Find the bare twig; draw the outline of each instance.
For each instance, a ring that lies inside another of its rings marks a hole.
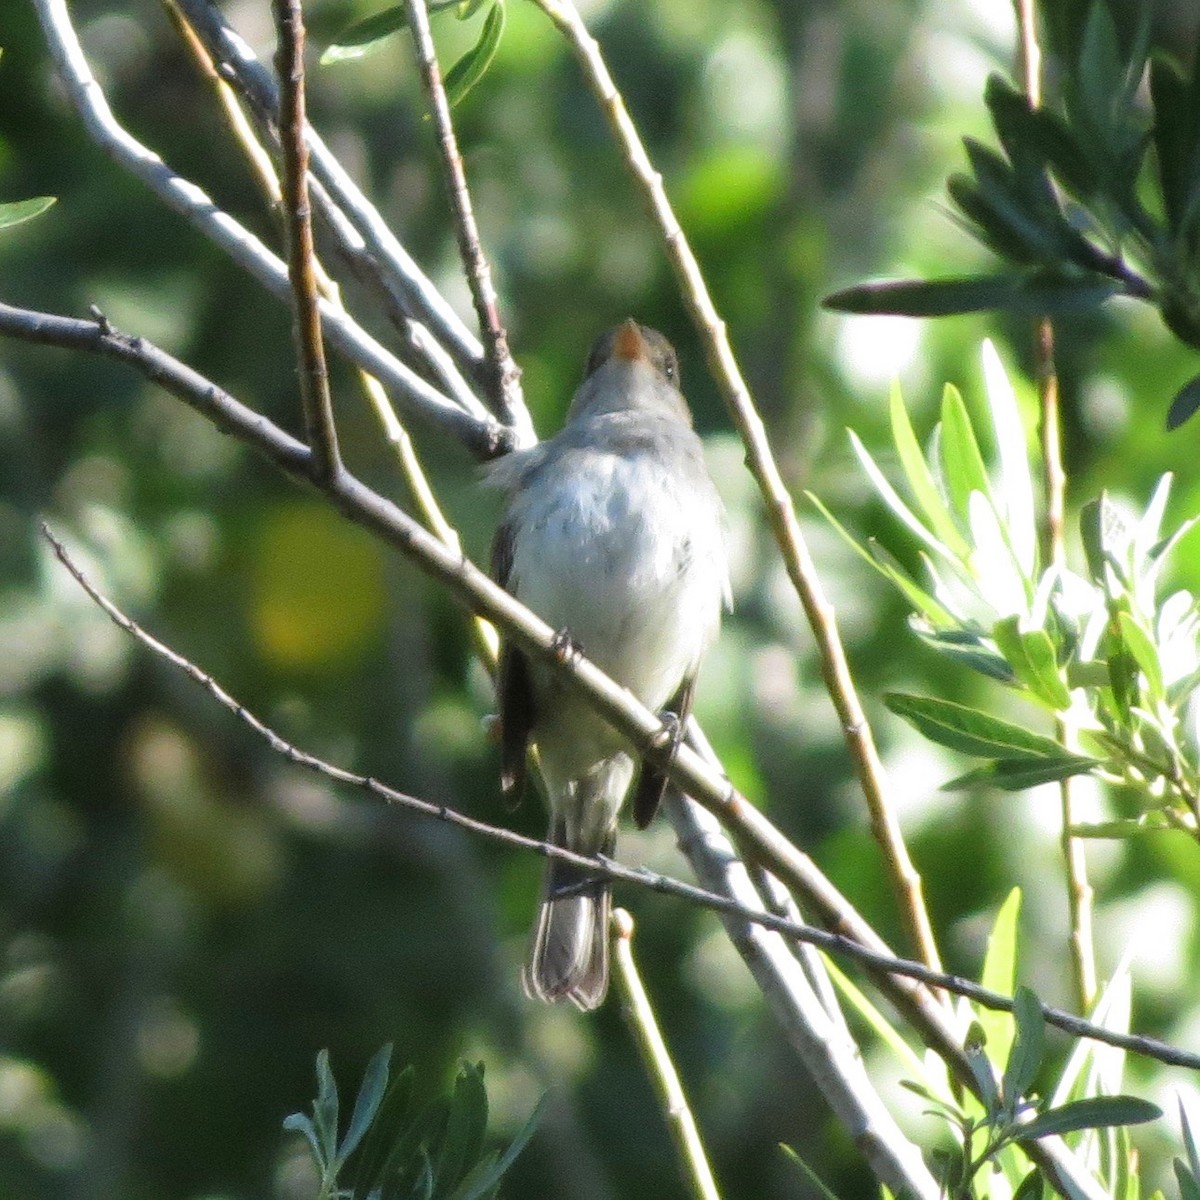
[[[753,920],[730,913],[721,914],[726,933],[751,972],[777,1022],[827,1103],[865,1158],[877,1178],[894,1193],[933,1198],[939,1194],[917,1148],[899,1129],[866,1071],[862,1055],[842,1021],[831,1015],[787,941],[771,932],[775,922],[757,919],[767,916],[747,872],[712,815],[684,798],[668,797],[667,814],[679,838],[680,849],[691,862],[702,887],[726,894],[757,914]]]
[[[291,744],[232,696],[213,677],[144,629],[107,598],[80,568],[61,539],[43,523],[42,532],[56,556],[94,602],[123,630],[182,671],[261,737],[281,757],[334,781],[360,788],[388,802],[513,847],[564,861],[599,877],[630,884],[673,897],[851,959],[875,971],[906,976],[955,993],[998,1011],[1012,1011],[1013,999],[956,976],[932,971],[923,964],[875,952],[846,937],[766,912],[749,892],[749,903],[642,868],[630,868],[607,858],[586,856],[467,816],[451,808],[396,791],[375,779],[340,768]],[[1113,1045],[1173,1065],[1200,1070],[1200,1057],[1155,1039],[1117,1033],[1050,1006],[1042,1006],[1046,1021],[1070,1034]],[[688,838],[719,839],[723,836],[705,811],[689,803],[690,819],[683,827]],[[723,854],[736,864],[731,847],[725,841]],[[309,455],[308,449],[295,442],[302,453]]]
[[[509,349],[506,331],[500,320],[498,298],[479,233],[433,41],[425,0],[404,0],[424,86],[437,137],[444,180],[454,219],[454,227],[464,272],[469,284],[477,319],[484,340],[491,379],[489,391],[501,420],[516,430],[523,444],[536,440],[521,389],[520,372]]]
[[[221,78],[204,46],[174,0],[162,0],[165,10],[201,73],[215,91],[226,121],[247,158],[253,172],[273,208],[278,209],[282,204],[282,191],[271,158],[258,140],[232,88]]]
[[[200,230],[280,300],[290,303],[291,289],[285,266],[262,242],[216,205],[199,187],[175,173],[117,123],[80,47],[64,0],[33,0],[59,74],[93,139],[114,159],[149,186],[161,200]],[[329,341],[355,364],[375,375],[406,410],[421,415],[483,458],[494,456],[512,439],[491,419],[482,420],[464,411],[404,365],[345,315],[322,301],[322,315]]]
[[[1066,566],[1065,531],[1066,477],[1062,457],[1061,422],[1058,379],[1055,362],[1055,336],[1052,321],[1047,317],[1038,321],[1035,331],[1036,374],[1038,383],[1045,508],[1043,543],[1046,563],[1062,569]],[[1071,834],[1077,822],[1080,780],[1071,776],[1059,782],[1061,825],[1060,840],[1066,874],[1071,953],[1076,996],[1082,1011],[1089,1011],[1096,997],[1097,983],[1093,929],[1093,892],[1089,881],[1084,843]],[[1015,0],[1019,32],[1019,55],[1024,86],[1031,106],[1037,108],[1041,101],[1041,60],[1033,0]],[[1077,753],[1080,748],[1077,724],[1065,713],[1055,718],[1056,736],[1066,750]]]
[[[315,478],[321,484],[341,469],[323,342],[308,186],[308,150],[305,138],[306,112],[304,57],[305,33],[300,0],[272,0],[278,38],[277,73],[281,82],[280,123],[283,171],[282,178],[283,209],[288,245],[288,273],[292,288],[295,333],[299,363],[299,386],[309,443],[313,450]]]
[[[598,102],[608,118],[628,166],[643,193],[650,212],[660,228],[677,281],[706,347],[708,360],[747,451],[747,462],[760,488],[787,573],[797,591],[817,644],[824,682],[832,700],[867,803],[873,834],[881,847],[907,930],[918,953],[933,968],[940,962],[923,895],[921,879],[909,856],[898,821],[887,799],[884,770],[845,655],[832,606],[825,595],[765,431],[733,353],[727,333],[666,194],[661,174],[654,169],[595,41],[570,0],[536,0],[567,38]]]
[[[484,390],[487,385],[487,362],[481,344],[392,233],[373,204],[369,202],[314,129],[308,127],[307,138],[315,184],[312,198],[341,240],[343,250],[364,279],[374,280],[382,294],[396,299],[403,311],[419,320],[448,351],[461,371]],[[279,121],[279,93],[274,79],[242,38],[226,23],[220,10],[209,0],[175,0],[221,71],[244,99],[261,129],[276,138]],[[353,229],[358,241],[345,239],[346,228]]]
[[[612,915],[612,943],[616,977],[622,1001],[622,1009],[660,1103],[679,1158],[684,1181],[695,1200],[721,1200],[696,1123],[635,963],[632,951],[634,924],[632,916],[625,910],[617,908]]]

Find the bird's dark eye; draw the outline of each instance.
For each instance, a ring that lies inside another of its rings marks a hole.
[[[662,370],[665,377],[668,381],[674,382],[678,374],[678,368],[677,361],[674,355],[669,353],[665,355],[662,361]]]

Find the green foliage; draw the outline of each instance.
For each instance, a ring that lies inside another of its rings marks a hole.
[[[505,0],[496,0],[489,7],[478,39],[474,45],[455,62],[445,74],[444,84],[448,101],[452,105],[459,103],[483,77],[495,56],[505,25]],[[397,5],[355,23],[341,33],[322,55],[320,60],[323,65],[360,58],[378,49],[385,40],[408,25],[407,9],[402,5]],[[431,0],[427,7],[432,16],[451,11],[458,21],[468,20],[482,7],[485,0]]]
[[[870,283],[833,294],[824,303],[840,311],[887,313],[927,317],[991,309],[1048,314],[1095,306],[1120,293],[1156,304],[1167,327],[1186,345],[1200,350],[1200,56],[1188,76],[1167,54],[1150,52],[1151,4],[1139,4],[1136,28],[1120,31],[1107,0],[1093,0],[1078,9],[1079,36],[1060,40],[1055,75],[1060,80],[1057,101],[1038,107],[1000,75],[989,77],[984,97],[999,150],[964,137],[970,171],[950,176],[946,187],[966,229],[1012,269],[980,278]],[[1178,392],[1167,416],[1168,429],[1182,424],[1200,405],[1200,375]],[[1148,76],[1150,111],[1144,109],[1140,93]]]
[[[316,1068],[318,1088],[311,1116],[297,1112],[285,1118],[284,1128],[304,1135],[319,1176],[318,1200],[492,1200],[497,1194],[500,1181],[532,1136],[540,1114],[541,1103],[503,1153],[485,1150],[488,1105],[483,1064],[462,1064],[451,1096],[420,1111],[414,1107],[412,1067],[407,1068],[388,1083],[392,1046],[381,1047],[368,1064],[345,1135],[339,1141],[339,1097],[326,1050],[318,1054]],[[353,1181],[345,1187],[347,1174]]]
[[[1030,455],[1016,398],[993,349],[984,347],[989,412],[998,466],[993,476],[985,463],[977,431],[958,392],[948,387],[928,452],[922,452],[898,389],[892,392],[891,433],[913,503],[901,497],[855,434],[849,436],[865,473],[892,512],[918,540],[930,585],[922,585],[879,546],[858,544],[818,501],[818,506],[856,550],[899,590],[915,611],[911,625],[929,646],[1018,692],[1043,711],[1077,718],[1092,752],[1087,755],[976,708],[946,700],[894,693],[884,697],[889,708],[939,745],[985,760],[984,765],[945,784],[949,790],[988,784],[1010,792],[1088,772],[1122,783],[1140,800],[1137,818],[1087,827],[1079,832],[1110,836],[1150,827],[1179,827],[1196,834],[1200,786],[1200,735],[1188,709],[1200,681],[1200,609],[1193,594],[1182,590],[1161,600],[1158,587],[1168,557],[1197,521],[1189,518],[1167,537],[1161,530],[1171,480],[1164,476],[1139,519],[1128,518],[1106,495],[1083,508],[1080,522],[1087,577],[1039,561]]]

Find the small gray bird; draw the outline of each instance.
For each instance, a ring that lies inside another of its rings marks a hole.
[[[702,656],[715,639],[729,587],[722,509],[679,385],[676,353],[661,334],[630,319],[596,340],[562,432],[532,449],[511,454],[492,468],[491,482],[508,493],[508,502],[493,545],[493,572],[498,581],[653,711],[667,709],[686,722]],[[525,784],[527,746],[536,744],[550,807],[549,841],[580,854],[613,854],[618,816],[638,768],[632,748],[560,677],[504,641],[496,680],[502,733],[502,788],[507,798],[519,799]],[[565,863],[550,861],[523,982],[527,995],[551,1002],[567,998],[586,1011],[600,1005],[608,983],[609,884]],[[643,763],[633,805],[636,824],[644,828],[654,815],[668,782],[661,771]]]

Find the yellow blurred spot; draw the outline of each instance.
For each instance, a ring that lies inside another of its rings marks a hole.
[[[361,656],[377,642],[383,626],[384,592],[379,552],[368,536],[320,505],[304,502],[278,508],[263,521],[254,555],[254,573],[250,612],[252,632],[263,660],[278,669],[317,670]]]

